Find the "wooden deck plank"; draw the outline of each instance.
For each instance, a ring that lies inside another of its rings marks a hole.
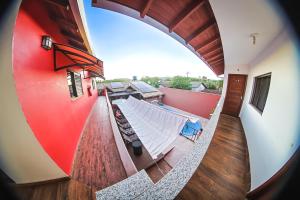
[[[244,199],[247,192],[250,188],[250,173],[248,153],[246,140],[240,120],[237,118],[221,114],[214,136],[206,154],[198,168],[188,183],[178,195],[175,199]]]
[[[120,181],[127,178],[126,173],[119,155],[115,142],[109,118],[109,114],[105,97],[99,97],[84,130],[80,143],[78,147],[77,154],[74,162],[72,174],[72,178],[86,184],[86,185],[94,187],[98,189],[102,189]]]

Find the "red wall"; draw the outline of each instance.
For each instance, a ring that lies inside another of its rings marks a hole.
[[[74,153],[85,121],[97,97],[97,91],[92,89],[93,95],[88,97],[87,86],[91,84],[91,79],[82,80],[84,95],[74,101],[70,97],[66,76],[66,70],[54,71],[53,60],[53,50],[45,51],[41,46],[41,41],[42,35],[50,35],[54,41],[66,44],[66,39],[61,35],[57,26],[49,18],[47,12],[40,1],[27,0],[22,3],[18,16],[14,32],[13,49],[13,64],[14,76],[18,97],[27,121],[35,135],[45,150],[56,163],[68,174],[70,174]]]
[[[163,92],[165,95],[163,98],[163,103],[180,109],[191,113],[205,118],[210,118],[210,115],[217,104],[220,98],[220,95],[216,94],[198,92],[194,92],[186,90],[183,90],[171,88],[165,88],[167,87],[163,88],[158,89]]]

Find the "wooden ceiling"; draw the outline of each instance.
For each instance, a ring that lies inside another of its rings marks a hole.
[[[224,74],[224,58],[222,45],[218,27],[212,10],[208,0],[92,0],[92,6],[102,8],[103,2],[112,2],[135,10],[140,13],[140,18],[144,18],[146,16],[150,17],[167,27],[168,27],[170,33],[174,32],[186,42],[186,45],[191,45],[196,53],[198,53],[200,58],[218,75]]]
[[[59,25],[60,33],[67,38],[68,38],[68,44],[79,49],[84,51],[88,51],[83,39],[81,35],[75,20],[68,0],[44,0],[46,7],[48,11],[49,18]]]

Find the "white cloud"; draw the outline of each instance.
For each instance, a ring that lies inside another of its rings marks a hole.
[[[181,57],[176,57],[160,52],[158,53],[154,52],[148,53],[138,52],[133,54],[126,54],[115,56],[115,59],[106,59],[104,63],[105,65],[105,75],[107,79],[120,78],[132,78],[135,74],[139,79],[143,76],[158,76],[162,77],[167,76],[173,76],[178,75],[185,76],[188,71],[190,76],[195,77],[203,76],[207,76],[210,78],[216,79],[216,77],[213,73],[200,59],[193,55],[188,57],[183,56]]]

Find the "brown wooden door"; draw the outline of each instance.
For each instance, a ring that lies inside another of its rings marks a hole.
[[[228,78],[227,90],[222,112],[222,113],[237,117],[238,117],[242,104],[243,101],[246,84],[247,79],[247,75],[234,74],[230,74],[229,73]]]

